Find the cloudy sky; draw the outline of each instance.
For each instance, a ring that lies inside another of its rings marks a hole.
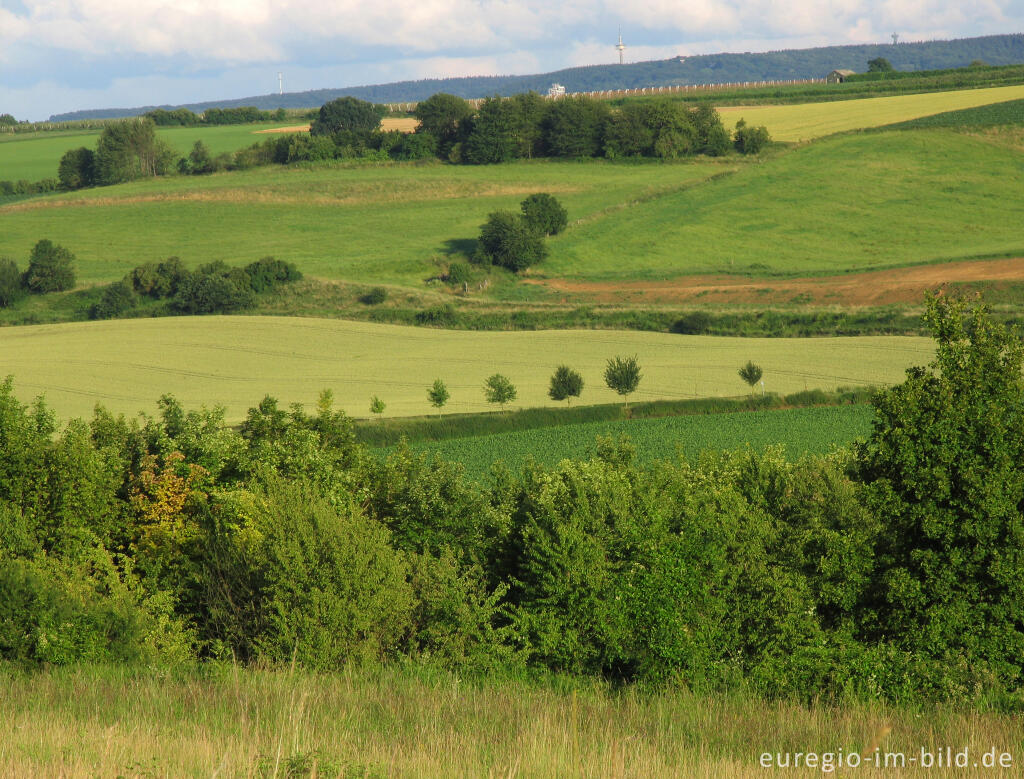
[[[285,91],[351,86],[430,77],[538,73],[570,66],[617,62],[614,44],[620,26],[630,62],[679,55],[888,41],[892,31],[909,41],[1024,31],[1024,0],[619,0],[314,0],[0,0],[0,112],[32,121],[75,109],[182,103],[276,93],[278,71],[283,72]]]

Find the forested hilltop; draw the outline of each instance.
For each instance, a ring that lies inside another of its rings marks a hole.
[[[265,111],[280,108],[314,108],[339,97],[350,96],[377,103],[417,102],[441,91],[466,98],[479,98],[496,95],[505,96],[530,91],[545,93],[553,81],[564,85],[569,92],[626,89],[645,87],[798,79],[823,78],[833,69],[865,70],[867,61],[880,57],[889,60],[897,71],[920,71],[962,67],[979,60],[991,66],[1024,63],[1024,33],[940,41],[839,46],[757,53],[726,53],[625,64],[596,65],[523,76],[487,76],[424,80],[229,99],[177,106],[200,112],[213,108],[254,106]],[[172,109],[173,105],[75,111],[50,117],[51,122],[141,115],[156,108]]]

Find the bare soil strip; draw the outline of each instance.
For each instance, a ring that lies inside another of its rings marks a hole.
[[[925,291],[947,283],[986,281],[1024,281],[1024,258],[965,261],[820,277],[781,279],[718,275],[695,275],[664,281],[589,282],[566,279],[530,279],[526,281],[597,302],[662,303],[703,302],[712,303],[783,303],[788,302],[838,304],[849,306],[872,306],[920,302]]]

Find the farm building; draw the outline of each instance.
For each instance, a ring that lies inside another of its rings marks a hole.
[[[847,77],[855,74],[855,71],[846,69],[838,69],[830,72],[826,78],[826,83],[842,83],[846,81]]]

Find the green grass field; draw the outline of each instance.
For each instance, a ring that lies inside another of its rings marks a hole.
[[[596,436],[628,436],[635,447],[637,461],[643,464],[686,457],[692,460],[705,450],[739,449],[749,446],[759,450],[770,445],[782,445],[788,456],[794,458],[806,453],[822,454],[870,434],[873,408],[867,404],[682,416],[563,425],[410,445],[414,452],[438,453],[445,459],[463,464],[468,479],[485,480],[492,464],[499,460],[515,472],[529,459],[549,467],[564,459],[584,459],[595,451]]]
[[[742,272],[754,274],[827,274],[1024,251],[1024,238],[1017,226],[1024,222],[1024,174],[1018,149],[948,130],[859,134],[826,139],[739,170],[736,174],[602,217],[588,219],[551,242],[551,258],[537,271],[550,276],[590,280],[661,279],[697,272]]]
[[[81,131],[51,131],[26,134],[0,134],[0,180],[38,180],[57,177],[59,161],[67,150],[82,147],[95,148],[100,130]],[[158,134],[178,155],[185,156],[197,140],[202,140],[213,154],[234,151],[265,139],[266,135],[254,134],[260,130],[282,126],[282,122],[257,124],[158,128]]]
[[[544,162],[495,166],[397,165],[351,167],[271,168],[209,176],[154,180],[29,200],[1,207],[0,254],[24,261],[35,242],[45,236],[68,247],[77,254],[80,283],[115,281],[137,264],[177,254],[190,266],[217,259],[240,265],[270,254],[296,263],[306,274],[322,278],[423,288],[424,280],[441,272],[449,258],[471,250],[481,225],[491,210],[515,207],[527,193],[552,191],[566,204],[572,222],[566,232],[550,240],[551,257],[535,274],[584,280],[666,279],[699,272],[742,272],[756,275],[827,274],[1024,251],[1024,242],[1017,225],[1024,222],[1023,175],[1017,147],[949,130],[840,135],[750,164],[732,159],[663,164]],[[516,284],[516,295],[540,294]]]
[[[763,366],[765,390],[785,394],[807,389],[898,382],[908,366],[925,364],[933,357],[930,338],[882,337],[787,339],[724,338],[616,331],[466,332],[320,319],[235,316],[231,317],[181,317],[0,328],[0,373],[14,375],[16,391],[26,401],[42,392],[61,417],[89,416],[97,401],[118,412],[154,411],[157,398],[171,392],[188,407],[225,405],[229,421],[239,421],[266,393],[276,396],[285,406],[293,401],[312,405],[323,388],[333,390],[338,406],[353,416],[367,417],[370,398],[376,394],[387,404],[386,415],[415,415],[431,413],[426,391],[437,377],[447,382],[452,397],[445,411],[466,413],[488,409],[482,390],[484,379],[497,371],[508,376],[519,390],[512,407],[555,405],[546,395],[550,376],[557,364],[567,362],[582,374],[586,383],[580,403],[613,403],[619,399],[602,381],[606,360],[616,355],[638,355],[644,377],[632,400],[741,395],[748,391],[736,372],[749,359]]]
[[[831,102],[804,103],[796,105],[732,107],[722,110],[723,121],[730,129],[740,117],[752,125],[765,125],[775,141],[805,141],[840,132],[892,124],[930,115],[994,103],[1024,98],[1024,85],[868,98]]]

